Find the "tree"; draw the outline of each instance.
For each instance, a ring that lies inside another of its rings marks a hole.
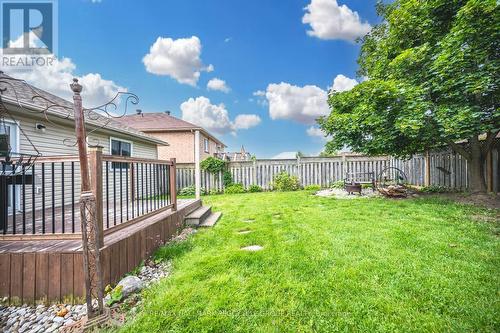
[[[492,148],[500,128],[500,114],[498,110],[499,92],[500,30],[500,13],[496,0],[396,0],[389,4],[378,3],[377,10],[383,21],[362,39],[358,76],[368,78],[348,92],[329,92],[330,115],[319,119],[320,128],[333,138],[327,144],[326,151],[332,151],[348,144],[354,151],[370,154],[390,154],[403,157],[446,145],[467,159],[471,191],[485,193],[484,160]]]

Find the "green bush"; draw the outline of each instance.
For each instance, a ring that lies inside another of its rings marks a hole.
[[[224,170],[225,166],[226,166],[226,162],[220,159],[218,159],[214,157],[208,157],[207,159],[203,160],[200,164],[201,169],[208,171],[210,173],[214,174]]]
[[[248,192],[254,193],[258,192],[262,192],[263,191],[262,187],[261,187],[258,185],[250,185],[249,190],[248,188]]]
[[[273,188],[278,191],[295,191],[299,189],[300,189],[300,183],[298,177],[289,175],[289,174],[284,171],[275,176],[274,181],[272,185]]]
[[[209,191],[209,195],[217,195],[222,193],[222,192],[216,189],[212,189]]]
[[[333,182],[330,187],[336,189],[343,189],[344,187],[344,181],[340,180]]]
[[[450,190],[452,189],[443,186],[433,185],[429,185],[431,186],[426,186],[421,188],[420,191],[424,193],[444,193],[452,191]]]
[[[223,181],[224,187],[226,187],[234,183],[233,182],[232,176],[230,172],[226,170],[223,174]]]
[[[241,183],[235,183],[226,187],[224,193],[228,194],[232,194],[245,193],[245,189]]]
[[[188,186],[181,189],[178,193],[179,196],[194,196],[195,194],[195,186],[193,185],[189,186]],[[203,187],[200,189],[201,193],[205,193],[205,189]]]
[[[319,191],[321,188],[321,186],[316,184],[310,184],[312,185],[308,185],[304,187],[305,190],[310,191]]]

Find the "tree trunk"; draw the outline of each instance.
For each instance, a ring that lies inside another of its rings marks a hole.
[[[473,137],[467,141],[469,141],[469,148],[460,145],[453,142],[449,142],[450,147],[456,152],[463,156],[467,161],[467,166],[469,185],[469,190],[473,193],[486,193],[487,191],[484,169],[485,157],[490,149],[489,147],[486,147],[486,151],[481,151],[481,144],[477,137]]]
[[[480,156],[472,156],[468,163],[469,188],[472,193],[487,193],[486,185],[484,177],[484,159]]]
[[[468,161],[469,187],[470,191],[473,193],[486,193],[487,191],[486,184],[484,176],[484,161],[485,163],[484,155],[481,151],[481,147],[479,142],[477,138],[473,138],[470,142],[470,158]]]

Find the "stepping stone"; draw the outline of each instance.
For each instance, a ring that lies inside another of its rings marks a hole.
[[[258,245],[253,245],[249,246],[241,248],[241,250],[249,251],[253,252],[262,250],[263,248],[262,246]]]
[[[255,219],[254,218],[251,218],[247,219],[241,220],[246,223],[251,223],[255,221]]]

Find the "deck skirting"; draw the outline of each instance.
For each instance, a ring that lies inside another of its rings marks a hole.
[[[83,258],[80,240],[21,240],[17,241],[0,241],[0,297],[4,300],[4,304],[10,304],[14,305],[40,303],[48,304],[55,303],[83,303],[85,298],[85,281],[83,273]],[[134,269],[143,260],[149,257],[155,250],[177,234],[182,227],[186,215],[201,205],[201,200],[187,200],[179,202],[177,211],[168,210],[162,211],[136,223],[129,225],[104,237],[104,246],[101,250],[104,286],[116,284],[124,275]]]

